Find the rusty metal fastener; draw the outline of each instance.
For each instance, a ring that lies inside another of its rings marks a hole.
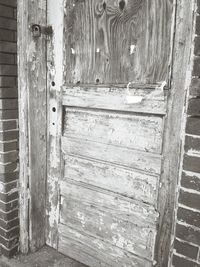
[[[49,36],[53,34],[53,31],[52,26],[42,26],[38,24],[32,24],[30,28],[31,28],[32,33],[33,37],[37,38],[41,37],[42,34],[48,36]]]

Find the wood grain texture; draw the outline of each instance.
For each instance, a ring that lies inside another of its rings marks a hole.
[[[73,198],[69,198],[67,196],[61,198],[61,206],[60,223],[61,223],[70,227],[77,230],[83,234],[87,234],[97,239],[97,240],[101,239],[105,242],[117,247],[146,259],[152,260],[153,255],[154,251],[154,247],[156,232],[156,226],[153,227],[148,225],[146,227],[140,224],[136,225],[135,220],[127,220],[125,216],[124,220],[121,216],[120,218],[115,215],[115,211],[109,210],[109,207],[105,208],[103,207],[99,208],[98,206],[91,205],[86,202]],[[97,195],[98,200],[99,195]]]
[[[69,156],[65,156],[65,170],[63,180],[71,179],[82,183],[92,185],[110,191],[118,193],[136,200],[151,204],[155,206],[157,205],[157,189],[159,178],[159,176],[157,176],[143,172],[141,172],[127,168],[125,168],[107,163],[95,161],[84,158],[73,157]]]
[[[33,39],[31,31],[29,29],[29,25],[35,23],[40,23],[45,25],[46,21],[46,0],[28,1],[20,0],[18,4],[18,24],[19,28],[18,41],[18,62],[19,78],[18,82],[19,94],[19,107],[20,151],[20,196],[21,246],[21,250],[26,253],[29,249],[34,252],[45,244],[45,209],[46,201],[45,197],[46,189],[46,122],[46,94],[46,50],[45,46],[46,42],[45,38]]]
[[[105,87],[93,86],[92,88],[87,86],[69,86],[63,88],[63,92],[62,101],[63,105],[68,106],[99,109],[114,110],[132,112],[140,113],[153,114],[158,114],[162,115],[166,114],[166,108],[167,100],[163,90],[159,90],[159,85],[155,85],[150,88],[146,84],[146,88],[141,88],[138,86],[136,84],[134,89],[131,88],[128,93],[126,86],[119,88],[113,86],[109,87],[103,86]],[[135,103],[128,103],[127,98],[130,94],[131,97],[135,97]]]
[[[139,202],[123,196],[110,192],[105,192],[105,190],[87,185],[80,184],[72,181],[61,181],[60,194],[65,197],[79,200],[81,202],[85,202],[98,208],[104,210],[104,209],[108,211],[108,213],[113,214],[118,217],[124,219],[129,220],[142,227],[150,227],[155,226],[157,221],[158,215],[157,211],[151,206],[147,204]]]
[[[63,153],[70,155],[75,155],[89,158],[112,163],[117,164],[122,166],[126,166],[131,168],[145,171],[151,173],[156,174],[160,174],[161,166],[161,156],[159,155],[130,149],[111,145],[92,142],[81,139],[70,138],[62,137],[62,147]]]
[[[97,240],[97,239],[89,235],[80,233],[65,225],[60,224],[59,229],[60,237],[58,249],[61,253],[69,255],[71,258],[75,258],[79,261],[89,266],[102,267],[146,267],[150,267],[152,266],[151,262],[140,258],[130,253],[108,244],[101,239]]]
[[[47,216],[46,225],[46,241],[48,245],[56,249],[58,244],[58,230],[59,206],[59,184],[61,176],[63,170],[62,165],[61,149],[60,145],[62,116],[61,93],[61,86],[63,82],[62,72],[63,52],[63,18],[64,14],[63,9],[63,0],[48,0],[47,11],[47,24],[52,26],[53,30],[53,35],[49,39],[47,45],[47,75],[48,87],[47,85],[48,93],[47,97],[48,113],[48,124],[47,135],[48,139],[47,154],[47,194],[46,199],[47,203],[46,210]]]
[[[151,116],[140,116],[132,114],[124,114],[116,113],[115,111],[111,112],[98,111],[81,109],[77,108],[65,108],[64,112],[63,125],[63,135],[82,139],[105,144],[113,145],[126,148],[161,154],[162,147],[163,121],[161,117]]]
[[[65,82],[75,84],[78,82],[85,84],[90,83],[126,83],[130,81],[137,81],[145,83],[152,83],[162,81],[167,79],[170,53],[171,39],[172,0],[157,0],[153,1],[149,0],[125,0],[127,1],[109,0],[88,1],[82,0],[77,1],[71,0],[67,0],[65,7],[65,58]]]
[[[193,43],[194,33],[193,29],[194,25],[194,5],[195,1],[190,1],[178,0],[174,2],[175,6],[176,17],[175,24],[173,58],[171,86],[170,94],[168,100],[168,104],[165,133],[163,143],[164,144],[163,151],[163,163],[160,182],[161,186],[159,191],[158,208],[160,215],[159,225],[155,253],[155,259],[157,262],[157,266],[167,267],[169,259],[170,259],[169,254],[172,245],[171,240],[173,232],[174,210],[177,182],[179,171],[181,141],[183,126],[183,110],[185,102],[185,95],[191,81],[191,77],[193,50]]]

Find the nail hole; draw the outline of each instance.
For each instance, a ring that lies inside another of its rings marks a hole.
[[[77,84],[80,84],[80,81],[77,81]]]
[[[96,82],[96,83],[100,83],[98,82],[100,81],[97,77]]]
[[[52,109],[53,112],[56,112],[56,108],[54,106]]]
[[[55,123],[51,123],[54,125],[55,125]]]
[[[51,84],[53,85],[51,86],[55,86],[55,82],[53,80]]]
[[[123,10],[125,6],[125,4],[126,4],[124,0],[122,0],[119,2],[119,6],[121,10]]]
[[[106,3],[104,1],[103,5],[104,11],[106,8]]]

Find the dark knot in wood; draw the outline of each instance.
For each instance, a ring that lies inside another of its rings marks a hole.
[[[126,2],[123,0],[121,0],[119,3],[119,8],[123,11],[125,7]]]

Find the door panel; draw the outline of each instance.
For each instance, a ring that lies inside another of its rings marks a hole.
[[[163,137],[167,102],[167,91],[163,88],[167,82],[171,45],[171,37],[170,33],[172,16],[172,1],[129,0],[94,1],[90,0],[66,0],[64,8],[64,22],[62,26],[64,30],[63,43],[64,48],[62,69],[63,69],[62,91],[56,92],[56,98],[50,90],[51,107],[52,111],[59,110],[59,129],[54,130],[55,120],[50,128],[52,132],[50,138],[52,145],[49,152],[50,170],[49,188],[57,193],[51,193],[51,202],[55,208],[50,207],[48,236],[52,237],[50,242],[61,252],[91,267],[106,266],[132,267],[137,266],[145,267],[152,266],[154,258],[154,250],[158,224],[157,198],[159,193],[162,158]],[[61,72],[61,67],[56,66]],[[56,25],[58,30],[60,26]]]
[[[155,83],[159,81],[166,80],[167,76],[169,62],[171,31],[172,0],[158,0],[154,1],[150,0],[86,0],[81,0],[77,1],[71,0],[67,0],[65,10],[65,58],[64,56],[66,68],[65,78],[68,83],[76,84],[78,82],[88,84],[97,82],[102,84],[109,83],[127,83],[130,81],[138,81],[144,83]]]
[[[163,112],[167,100],[163,89],[152,85],[150,90],[144,87],[144,91],[151,90],[148,94],[143,93],[143,97],[141,103],[129,104],[124,97],[123,102],[123,112],[120,106],[111,105],[108,109],[98,108],[96,98],[92,101],[90,91],[94,92],[95,88],[90,89],[83,87],[71,87],[70,96],[73,90],[73,100],[67,102],[68,88],[63,87],[63,126],[61,147],[64,161],[64,168],[60,186],[60,214],[58,227],[59,233],[58,251],[71,256],[75,254],[76,259],[90,266],[148,266],[153,259],[158,213],[156,209],[158,188],[162,154],[162,140],[164,121],[164,114],[153,114],[154,106],[151,107],[151,113],[139,112],[135,111],[143,101],[151,95],[159,96],[155,101],[163,103]],[[141,95],[141,89],[134,88],[129,90],[130,95],[135,98]],[[85,98],[84,106],[78,105],[80,89]],[[105,251],[109,248],[113,252],[105,257]],[[95,260],[99,261],[97,265],[93,265]],[[155,111],[161,104],[155,106]],[[106,91],[103,96],[106,100]],[[130,255],[124,260],[125,255]],[[73,102],[77,104],[72,107]],[[112,89],[115,95],[116,90]],[[89,103],[88,108],[85,103]],[[130,106],[134,111],[130,111]],[[89,253],[89,257],[84,256]]]
[[[75,156],[66,156],[65,159],[64,182],[69,178],[75,181],[95,186],[96,187],[103,188],[109,191],[113,191],[120,194],[131,198],[140,200],[153,205],[156,205],[157,197],[157,184],[159,180],[159,176],[125,167],[113,164],[100,161],[94,160],[87,158],[82,158]]]

